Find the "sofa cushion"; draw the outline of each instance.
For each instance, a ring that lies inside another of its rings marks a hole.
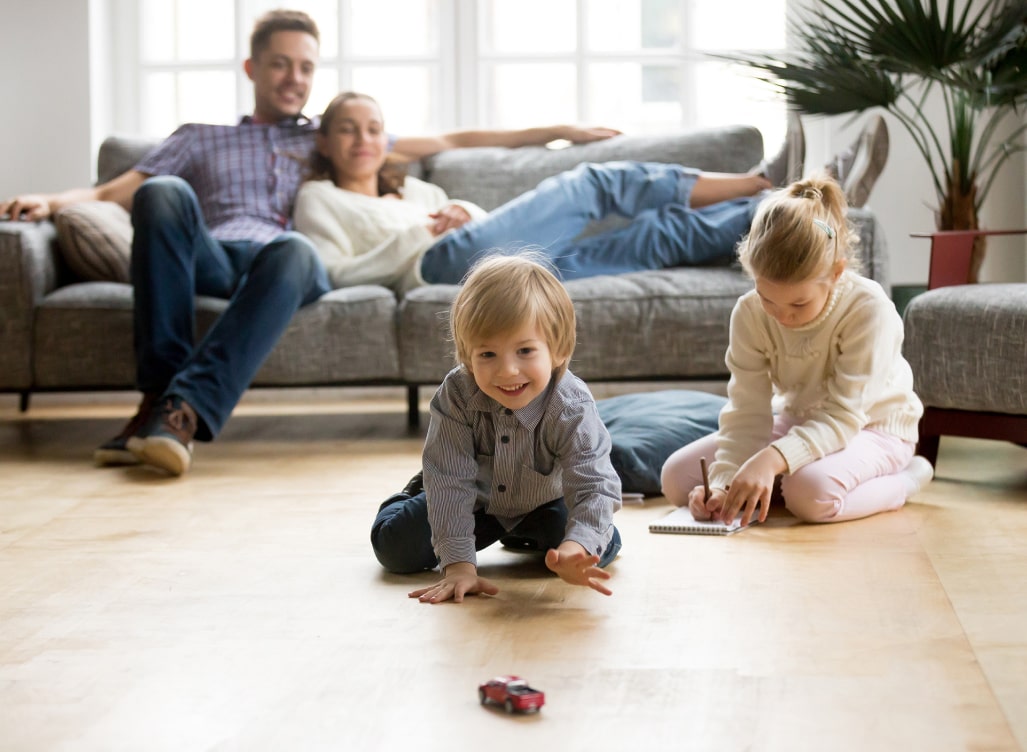
[[[62,256],[73,273],[83,281],[100,281],[129,282],[132,229],[129,213],[121,206],[112,202],[100,201],[90,201],[73,204],[58,211],[54,217]]]
[[[316,386],[399,382],[399,368],[395,320],[396,298],[390,290],[375,286],[360,286],[332,291],[297,312],[253,381],[255,386]],[[132,288],[126,284],[106,282],[86,282],[63,286],[46,296],[38,306],[34,333],[34,385],[46,388],[132,388],[135,378],[133,339]],[[196,299],[196,333],[200,337],[226,308],[227,300],[199,295]]]
[[[612,440],[611,461],[621,480],[623,491],[650,494],[662,494],[660,478],[663,465],[672,452],[717,430],[719,414],[727,399],[722,396],[693,390],[666,390],[622,395],[597,402],[600,417],[608,429]]]
[[[928,407],[1027,415],[1027,283],[961,285],[935,289],[914,297],[906,307],[904,316],[905,336],[903,351],[913,370],[915,390]]]
[[[471,200],[489,211],[534,187],[543,179],[573,168],[582,162],[602,162],[630,160],[682,164],[702,170],[725,172],[745,172],[763,159],[763,141],[759,130],[748,126],[728,126],[707,130],[656,135],[623,135],[600,141],[558,149],[542,147],[521,147],[517,148],[485,147],[447,150],[423,161],[426,178],[444,189],[450,197]]]
[[[727,374],[725,361],[730,313],[738,297],[753,287],[751,282],[736,266],[678,268],[572,280],[566,286],[575,306],[578,321],[576,349],[570,366],[576,375],[587,381],[620,381],[653,379],[724,378]],[[413,384],[439,384],[454,363],[453,348],[447,333],[447,312],[459,288],[454,285],[431,285],[410,290],[399,303],[400,348],[404,379]]]

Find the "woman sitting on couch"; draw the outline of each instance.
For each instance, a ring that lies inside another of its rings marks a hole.
[[[452,200],[437,186],[411,177],[391,179],[386,164],[390,145],[381,110],[370,96],[350,92],[337,95],[322,115],[310,177],[299,191],[294,212],[295,228],[314,241],[334,287],[379,283],[402,292],[421,285],[435,283],[459,284],[476,259],[491,249],[532,247],[548,255],[564,280],[672,267],[725,263],[734,259],[736,243],[747,232],[760,195],[773,185],[760,171],[735,175],[707,173],[673,164],[638,162],[588,163],[542,181],[537,187],[489,213],[468,201]],[[631,220],[625,227],[582,237],[589,223],[615,213]]]

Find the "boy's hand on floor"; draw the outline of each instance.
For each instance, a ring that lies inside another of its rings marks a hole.
[[[611,578],[610,574],[598,566],[599,557],[595,555],[589,555],[580,544],[568,541],[561,544],[558,548],[548,550],[545,559],[546,566],[563,580],[573,585],[586,586],[605,595],[612,595],[612,591],[602,584],[601,580],[607,580]]]
[[[500,590],[487,579],[478,576],[475,565],[468,562],[459,562],[447,566],[443,575],[443,579],[431,586],[410,592],[407,597],[416,598],[423,603],[439,603],[450,600],[458,603],[462,603],[465,595],[476,594],[496,595]]]

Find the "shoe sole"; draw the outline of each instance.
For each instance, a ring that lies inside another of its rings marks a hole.
[[[94,450],[93,457],[94,463],[99,467],[129,466],[139,464],[139,460],[132,452],[127,449],[109,449],[99,448]]]
[[[152,436],[144,438],[133,437],[128,440],[128,448],[140,462],[163,470],[174,476],[181,476],[189,469],[191,462],[191,448],[187,448],[175,439],[156,436]]]
[[[846,192],[849,205],[855,208],[863,207],[866,203],[873,186],[883,170],[889,151],[889,140],[887,128],[883,118],[878,116],[875,120],[864,132],[868,137],[862,142],[854,160],[851,174],[847,183]]]

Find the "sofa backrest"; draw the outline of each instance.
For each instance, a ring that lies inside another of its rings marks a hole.
[[[601,141],[558,149],[543,147],[523,147],[515,149],[493,147],[454,149],[424,160],[410,171],[440,186],[451,197],[471,200],[486,209],[490,210],[533,188],[543,179],[572,168],[583,162],[601,162],[629,160],[676,163],[708,171],[731,172],[747,172],[763,158],[763,141],[759,130],[749,126],[727,126],[712,129],[656,135],[624,135]],[[98,156],[98,177],[101,184],[131,168],[160,143],[160,139],[115,135],[107,138],[101,145]]]
[[[444,152],[423,160],[423,174],[426,179],[439,186],[451,197],[471,200],[485,209],[490,210],[533,188],[543,179],[570,169],[583,162],[601,162],[628,160],[675,163],[707,171],[730,172],[747,172],[764,157],[763,138],[755,127],[739,125],[657,135],[622,135],[601,141],[559,149],[543,147],[523,147],[515,149],[492,147],[457,149]]]
[[[102,184],[114,178],[130,169],[142,159],[148,152],[161,143],[162,139],[156,138],[147,138],[119,135],[113,135],[107,137],[101,144],[98,154],[97,163],[98,182]]]

